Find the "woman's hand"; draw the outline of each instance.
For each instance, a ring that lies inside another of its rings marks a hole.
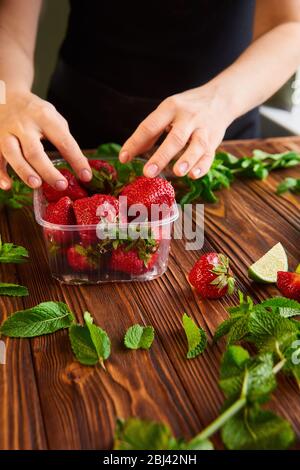
[[[6,104],[0,106],[0,187],[5,190],[11,188],[11,181],[5,168],[8,162],[23,181],[32,188],[40,187],[43,179],[52,186],[59,190],[65,190],[68,184],[65,178],[53,165],[44,150],[41,139],[46,138],[53,144],[64,158],[68,161],[82,181],[89,181],[92,176],[91,170],[87,159],[82,153],[77,143],[70,133],[66,120],[58,113],[53,105],[28,92],[19,92],[7,94]]]
[[[141,123],[131,137],[125,142],[120,153],[120,161],[125,163],[137,155],[150,149],[164,132],[168,132],[165,139],[144,167],[144,175],[150,177],[155,177],[178,153],[184,149],[183,153],[174,166],[174,173],[178,176],[188,175],[192,178],[196,179],[205,175],[208,171],[213,161],[216,149],[221,142],[228,126],[232,121],[226,108],[225,99],[221,97],[218,89],[208,84],[202,87],[179,94],[174,95],[166,99]]]

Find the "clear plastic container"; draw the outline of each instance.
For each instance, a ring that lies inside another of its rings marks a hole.
[[[43,219],[47,205],[42,189],[34,190],[34,210],[36,221],[43,229],[51,273],[54,278],[63,283],[74,284],[139,281],[148,281],[160,276],[167,270],[170,246],[174,221],[178,218],[178,209],[176,203],[172,207],[169,214],[161,220],[142,222],[138,224],[131,223],[119,225],[117,223],[106,226],[106,231],[109,227],[110,233],[114,233],[117,228],[123,232],[129,231],[136,238],[134,242],[124,241],[121,246],[116,247],[115,237],[104,237],[100,225],[65,225],[53,224]],[[141,261],[137,254],[139,245],[143,244],[147,233],[151,233],[151,239],[155,241],[146,261]],[[74,263],[70,263],[70,254],[75,248],[76,253],[83,254],[88,260],[88,266],[81,265],[77,263],[79,267],[74,268]],[[87,239],[94,240],[87,246],[81,247],[82,231]],[[54,164],[60,164],[63,160],[55,160]],[[137,231],[144,235],[138,238]]]

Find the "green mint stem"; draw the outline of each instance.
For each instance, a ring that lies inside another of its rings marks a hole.
[[[229,419],[237,413],[245,406],[246,402],[246,398],[242,397],[241,397],[214,421],[197,436],[198,439],[203,440],[207,439],[220,429],[226,422]]]

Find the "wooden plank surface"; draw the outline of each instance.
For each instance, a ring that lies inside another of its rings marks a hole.
[[[217,345],[210,345],[203,356],[189,361],[185,359],[186,344],[180,318],[185,310],[207,331],[210,343],[216,327],[226,316],[226,307],[237,300],[237,296],[208,302],[195,295],[186,281],[186,274],[200,254],[211,249],[224,252],[232,261],[232,268],[238,279],[238,287],[258,300],[278,293],[275,286],[253,286],[247,277],[247,267],[280,240],[288,250],[291,268],[300,261],[300,197],[294,195],[276,196],[273,189],[284,176],[300,176],[299,168],[274,172],[266,182],[250,181],[237,181],[231,190],[221,192],[219,203],[205,205],[205,244],[201,251],[185,251],[184,240],[173,240],[168,272],[159,279],[146,283],[112,284],[79,287],[61,285],[50,277],[41,231],[35,222],[31,210],[0,212],[0,230],[4,240],[11,240],[28,248],[30,253],[30,262],[19,266],[0,266],[1,279],[7,282],[18,282],[29,287],[30,297],[19,300],[0,296],[0,321],[17,309],[30,307],[44,300],[61,300],[66,302],[80,320],[84,311],[89,310],[99,325],[106,329],[112,340],[113,353],[107,363],[107,373],[99,368],[84,367],[74,361],[66,331],[31,340],[7,340],[7,365],[0,365],[0,449],[104,449],[111,448],[115,417],[137,416],[165,421],[171,426],[176,435],[191,438],[218,415],[223,398],[217,384],[220,359],[224,348],[224,341]],[[300,409],[299,390],[291,379],[282,379],[271,405],[278,413],[292,421],[295,430],[300,438]],[[250,154],[254,148],[275,152],[291,149],[300,150],[300,137],[252,141],[225,142],[223,148],[237,155]],[[156,339],[150,351],[125,351],[122,345],[124,331],[134,323],[152,324],[156,331]]]

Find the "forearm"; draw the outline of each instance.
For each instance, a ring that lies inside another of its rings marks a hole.
[[[279,25],[259,38],[229,67],[220,74],[208,84],[221,99],[232,120],[261,104],[276,92],[292,75],[300,65],[300,22],[292,22]]]
[[[7,92],[14,91],[29,91],[32,85],[34,74],[34,68],[33,64],[36,33],[41,4],[41,0],[31,0],[30,2],[23,0],[3,0],[0,6],[0,80],[5,81]]]

